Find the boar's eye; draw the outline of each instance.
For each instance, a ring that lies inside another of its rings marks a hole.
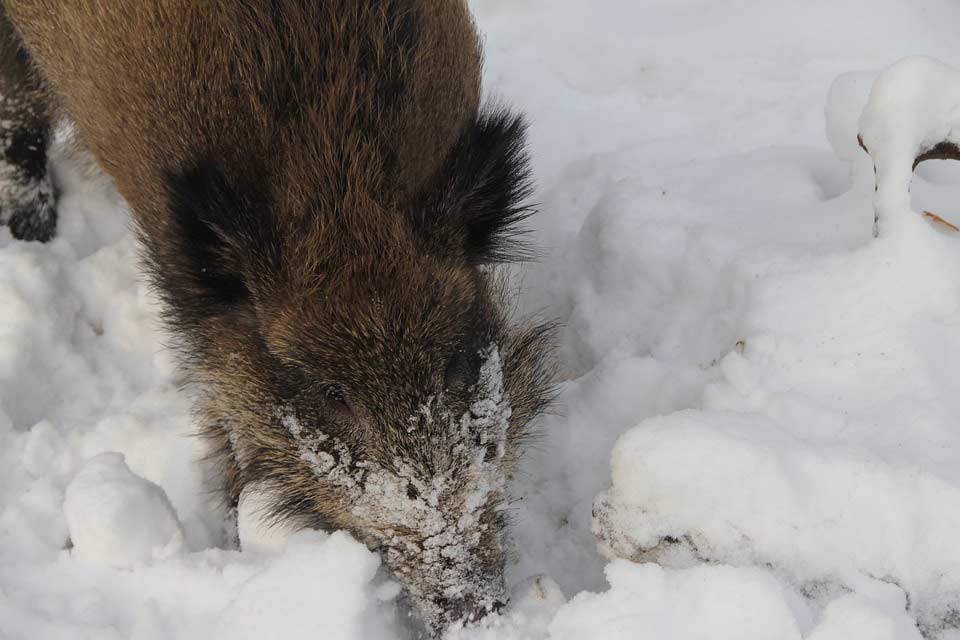
[[[327,405],[331,410],[344,417],[353,417],[354,411],[341,388],[334,386],[324,388],[324,398]]]
[[[420,496],[419,492],[412,483],[407,485],[407,489],[406,491],[407,497],[411,500],[415,500]]]

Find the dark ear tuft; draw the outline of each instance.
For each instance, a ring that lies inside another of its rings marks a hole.
[[[522,117],[503,110],[498,110],[481,116],[475,126],[468,132],[467,155],[469,159],[466,178],[472,176],[475,182],[465,195],[461,207],[466,233],[465,248],[468,256],[478,262],[499,262],[529,258],[531,253],[518,240],[523,231],[519,225],[535,212],[525,202],[533,191],[525,140],[526,125]]]
[[[422,219],[417,224],[442,251],[464,255],[469,262],[479,264],[524,260],[532,257],[532,252],[520,241],[524,231],[521,224],[535,212],[526,201],[533,189],[525,143],[526,124],[523,117],[501,108],[496,108],[483,113],[463,132],[448,162],[440,187],[439,202],[422,210],[419,215],[436,216],[434,220]]]

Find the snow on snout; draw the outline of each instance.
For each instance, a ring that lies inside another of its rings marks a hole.
[[[502,365],[498,348],[494,344],[484,350],[474,400],[460,419],[453,418],[440,402],[421,407],[419,414],[424,420],[448,420],[447,440],[442,444],[451,457],[449,467],[432,477],[423,477],[416,462],[399,456],[387,464],[377,460],[357,460],[345,442],[304,426],[288,412],[280,418],[299,445],[300,458],[308,463],[317,477],[342,488],[352,503],[352,513],[360,523],[370,523],[369,535],[376,537],[390,566],[404,568],[408,589],[424,614],[437,620],[445,613],[433,600],[439,595],[451,602],[469,598],[482,607],[491,607],[502,598],[502,581],[492,581],[483,568],[475,565],[485,526],[480,520],[489,501],[505,491],[506,478],[502,465],[511,410],[504,388]],[[494,447],[495,455],[488,461],[489,448]],[[414,487],[416,497],[411,497],[407,488]]]

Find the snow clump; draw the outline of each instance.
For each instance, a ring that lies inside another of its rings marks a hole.
[[[65,491],[64,512],[73,546],[73,553],[82,559],[115,567],[126,567],[155,558],[163,558],[179,551],[183,543],[183,534],[174,509],[162,488],[133,473],[129,468],[121,454],[111,452],[101,454],[88,461],[70,483]]]

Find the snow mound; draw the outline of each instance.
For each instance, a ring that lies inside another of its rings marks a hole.
[[[214,637],[223,640],[261,640],[265,638],[282,637],[291,640],[312,640],[319,637],[331,640],[384,640],[394,638],[395,621],[388,615],[390,610],[381,604],[393,599],[400,589],[392,582],[375,586],[374,580],[380,563],[377,557],[345,533],[328,534],[308,531],[291,536],[284,553],[262,571],[243,583],[231,604],[222,615]]]
[[[897,612],[897,606],[903,607],[902,601],[896,601],[891,607],[889,602],[873,600],[856,595],[846,595],[835,600],[827,607],[823,617],[823,622],[807,639],[812,640],[849,640],[862,638],[872,640],[921,640],[922,636],[917,629],[914,621],[906,614]]]
[[[602,594],[580,594],[560,611],[550,626],[550,640],[659,640],[665,638],[689,640],[788,640],[800,638],[800,631],[783,589],[773,577],[761,571],[726,567],[701,567],[671,572],[652,564],[639,566],[625,561],[615,561],[605,568],[610,590]]]
[[[65,493],[64,511],[75,554],[82,559],[117,567],[129,567],[139,562],[166,557],[181,549],[183,542],[183,535],[175,511],[162,488],[131,472],[122,454],[110,452],[98,455],[86,463],[68,486]]]
[[[719,378],[705,386],[699,409],[647,419],[619,439],[612,456],[612,487],[596,500],[594,527],[609,555],[681,566],[700,561],[717,561],[737,566],[771,566],[819,607],[843,592],[859,592],[863,584],[890,583],[905,594],[899,604],[879,607],[890,617],[908,610],[927,634],[956,625],[960,609],[960,551],[954,535],[960,525],[960,389],[953,371],[960,358],[960,289],[960,252],[954,238],[924,224],[905,224],[895,233],[850,252],[782,259],[764,265],[764,276],[751,287],[750,304],[737,346],[719,360]]]
[[[671,570],[654,564],[640,564],[616,559],[604,569],[609,588],[601,593],[582,592],[566,603],[553,582],[541,576],[515,589],[511,610],[476,627],[447,633],[443,640],[677,640],[855,640],[922,640],[914,622],[904,611],[903,592],[883,582],[863,586],[863,592],[838,596],[819,617],[802,592],[791,588],[767,569],[703,565]]]

